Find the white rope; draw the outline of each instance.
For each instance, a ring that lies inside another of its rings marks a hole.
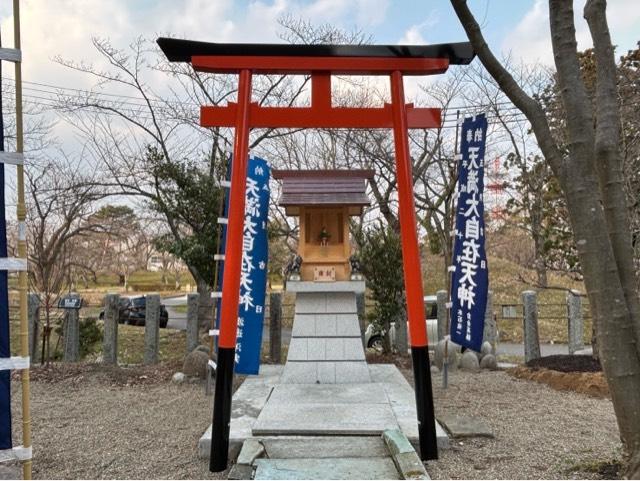
[[[228,180],[221,180],[220,182],[220,186],[224,188],[230,188],[231,186],[231,182]]]
[[[214,260],[217,261],[224,261],[225,259],[225,254],[215,254],[214,256]]]
[[[211,298],[213,299],[217,299],[222,298],[222,292],[220,291],[215,291],[211,293]]]
[[[451,302],[447,302],[445,305],[445,307],[450,309],[452,307],[453,303]]]
[[[8,257],[6,258],[0,258],[0,271],[27,271],[27,259]]]
[[[17,446],[9,449],[0,450],[0,463],[15,460],[24,461],[32,459],[32,447],[26,448],[22,446]]]
[[[209,359],[208,364],[214,371],[217,370],[217,366],[216,362],[211,359]]]
[[[5,358],[0,358],[0,371],[13,370],[28,369],[30,364],[30,360],[29,356],[25,357],[15,356]]]
[[[450,265],[452,266],[448,266],[447,271],[448,272],[455,272],[456,270],[456,266],[454,265]]]
[[[224,217],[218,217],[217,222],[220,224],[228,224],[228,219]]]
[[[24,157],[23,153],[5,152],[0,152],[0,163],[16,165],[24,165]]]
[[[211,337],[215,337],[219,335],[219,329],[212,329],[210,330],[209,331],[209,336]]]
[[[20,49],[10,48],[0,48],[0,60],[15,62],[21,62],[22,56]]]

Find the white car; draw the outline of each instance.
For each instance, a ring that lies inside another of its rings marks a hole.
[[[435,295],[429,295],[424,297],[425,309],[425,314],[427,326],[427,332],[430,348],[434,348],[438,338],[437,331],[437,300]],[[368,348],[372,348],[382,352],[383,342],[383,333],[379,332],[373,323],[369,323],[365,332],[365,344]],[[395,322],[392,321],[389,334],[392,346],[395,344]],[[408,325],[407,327],[407,336],[408,334]]]

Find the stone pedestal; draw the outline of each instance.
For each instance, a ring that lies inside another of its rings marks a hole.
[[[64,348],[64,356],[63,358],[64,362],[77,362],[80,360],[79,349],[79,309],[65,309],[63,328]]]
[[[523,311],[523,322],[524,342],[525,362],[541,357],[540,344],[539,340],[538,327],[537,295],[535,291],[525,291],[522,293]]]
[[[198,330],[198,317],[199,301],[200,295],[197,293],[191,293],[187,295],[187,304],[188,308],[186,330],[186,348],[187,354],[193,351],[199,345]]]
[[[583,332],[583,321],[581,299],[580,293],[576,291],[568,291],[566,298],[567,302],[568,326],[568,346],[569,354],[573,354],[577,351],[584,349]]]
[[[145,316],[144,359],[144,364],[154,364],[158,363],[159,342],[160,297],[158,294],[151,294],[146,296]]]
[[[364,291],[364,281],[313,282],[303,281],[288,281],[287,290],[296,293],[295,316],[287,360],[281,381],[285,384],[315,384],[360,383],[371,381],[365,358],[357,312],[356,293]]]
[[[119,294],[107,294],[105,297],[104,324],[103,353],[103,362],[107,364],[117,364],[118,344],[118,328],[119,306]]]

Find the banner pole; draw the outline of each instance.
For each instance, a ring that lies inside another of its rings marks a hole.
[[[409,151],[407,115],[404,94],[402,72],[394,71],[391,75],[391,92],[393,116],[393,125],[396,159],[396,173],[398,188],[399,214],[405,289],[413,365],[421,460],[438,459],[433,400],[432,386],[424,305],[422,276],[415,213],[412,166]]]
[[[26,214],[24,179],[24,165],[17,165],[17,185],[18,195],[17,208],[18,230],[18,256],[23,259],[27,259],[26,230],[25,224]],[[19,271],[19,278],[20,332],[20,348],[21,356],[29,357],[28,334],[27,300],[28,288],[26,271]],[[23,446],[27,449],[31,447],[30,383],[29,368],[21,370],[22,400],[22,418]],[[15,68],[16,132],[16,153],[24,153],[23,128],[22,93],[22,75],[21,62],[14,62]],[[21,50],[20,14],[19,0],[13,0],[14,40],[14,48]],[[23,479],[31,479],[32,462],[30,458],[23,462]]]
[[[232,162],[228,220],[222,295],[220,310],[221,314],[218,355],[218,364],[214,397],[211,450],[209,467],[211,472],[221,472],[227,468],[228,460],[229,438],[235,355],[239,303],[243,229],[244,223],[246,182],[248,158],[248,145],[250,129],[249,116],[251,97],[251,86],[252,74],[249,69],[242,69],[239,74],[238,105],[235,129],[234,151]]]

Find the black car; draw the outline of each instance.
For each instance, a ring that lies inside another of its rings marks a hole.
[[[128,324],[138,326],[144,326],[146,317],[146,297],[141,295],[140,297],[128,298],[120,298],[119,303],[119,315],[118,322],[122,324]],[[160,328],[166,328],[168,323],[168,313],[164,305],[160,305]],[[99,319],[104,319],[104,310],[99,315]]]
[[[129,310],[128,323],[132,325],[141,326],[145,326],[146,312],[146,299],[145,295],[140,297],[132,298]],[[160,304],[160,328],[166,328],[168,323],[168,312],[164,305]]]
[[[127,322],[129,317],[129,309],[131,305],[131,299],[123,297],[119,298],[119,306],[118,312],[119,310],[118,323],[122,324]],[[102,310],[99,315],[99,319],[102,320],[104,319],[104,310]]]

